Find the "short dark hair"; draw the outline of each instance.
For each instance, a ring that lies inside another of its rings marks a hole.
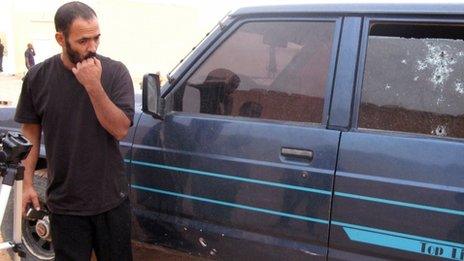
[[[97,17],[95,11],[89,6],[81,2],[76,1],[70,2],[63,5],[57,9],[54,19],[55,26],[56,32],[62,32],[66,37],[68,36],[70,27],[74,20],[78,18],[81,18],[85,20],[90,20]]]

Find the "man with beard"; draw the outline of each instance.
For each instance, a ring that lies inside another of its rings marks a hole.
[[[100,38],[99,24],[95,12],[88,5],[78,2],[70,2],[60,7],[55,15],[56,40],[62,49],[62,53],[52,57],[31,68],[25,77],[15,117],[16,121],[22,123],[23,134],[35,145],[24,163],[25,167],[23,187],[23,212],[27,205],[40,209],[38,196],[33,186],[33,173],[38,157],[42,130],[47,154],[48,171],[47,206],[50,211],[51,231],[56,260],[90,260],[91,252],[95,251],[98,260],[132,260],[130,241],[130,208],[128,196],[128,183],[125,175],[122,157],[119,151],[118,141],[123,139],[132,123],[134,111],[134,97],[132,81],[128,71],[122,63],[100,55],[96,53]]]

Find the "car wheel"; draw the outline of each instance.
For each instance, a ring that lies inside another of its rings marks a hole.
[[[26,253],[26,257],[21,259],[24,260],[31,261],[54,260],[54,253],[50,233],[49,217],[48,215],[43,218],[35,221],[24,219],[22,221],[22,237],[23,249]],[[4,215],[4,219],[1,228],[2,235],[4,240],[11,240],[13,235],[13,199],[14,191],[12,190],[8,204]],[[35,173],[34,178],[34,186],[38,194],[41,205],[46,208],[45,199],[45,195],[47,184],[47,177],[44,171],[42,170]],[[14,253],[12,250],[8,250],[10,256],[13,257]]]

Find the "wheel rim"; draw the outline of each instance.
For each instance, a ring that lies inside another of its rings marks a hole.
[[[54,252],[52,242],[46,239],[40,237],[36,230],[36,227],[38,220],[31,220],[23,219],[22,225],[23,229],[22,240],[25,247],[28,251],[31,254],[35,257],[41,260],[50,260],[54,259]]]

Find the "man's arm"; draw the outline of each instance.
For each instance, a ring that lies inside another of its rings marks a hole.
[[[72,70],[77,79],[85,88],[90,98],[98,120],[105,129],[118,140],[122,140],[126,135],[129,129],[131,122],[129,118],[125,115],[123,111],[116,106],[109,98],[102,86],[101,79],[102,67],[100,61],[96,58],[90,58],[78,64]]]
[[[130,126],[130,121],[123,111],[116,106],[109,98],[105,92],[101,84],[99,84],[98,88],[87,90],[90,98],[98,120],[103,127],[118,140],[122,140],[126,136]]]
[[[37,124],[23,124],[21,129],[24,136],[31,142],[33,146],[27,158],[24,160],[22,162],[25,168],[24,174],[23,185],[23,198],[22,203],[23,215],[25,215],[26,208],[28,204],[32,204],[35,209],[39,209],[40,207],[38,195],[33,186],[33,180],[35,167],[39,156],[40,147],[41,131],[41,125]]]

